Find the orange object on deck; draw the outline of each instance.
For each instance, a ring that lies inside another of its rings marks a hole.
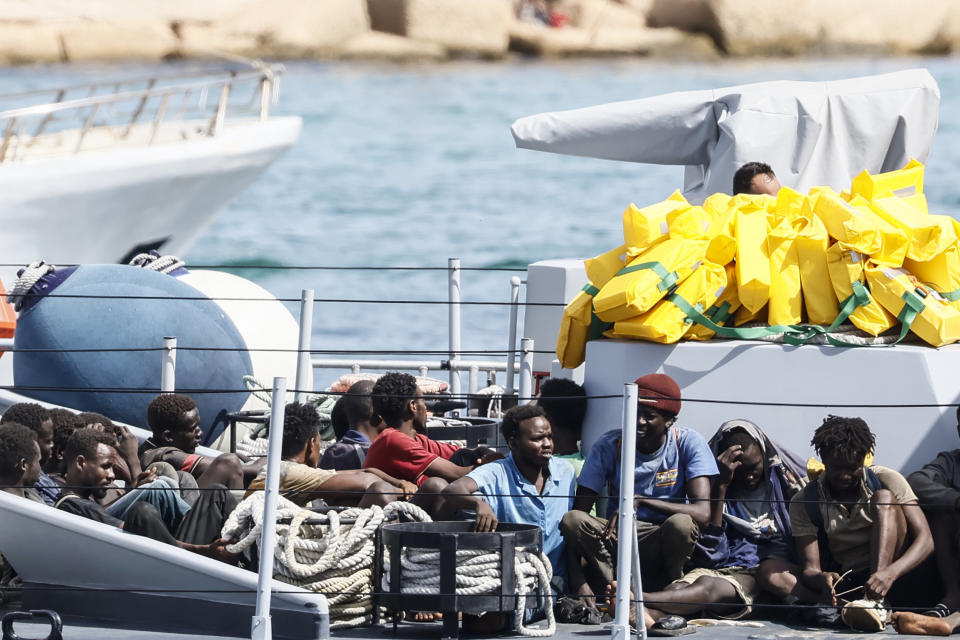
[[[13,338],[15,331],[17,316],[13,305],[6,301],[6,291],[1,280],[0,280],[0,338]],[[4,351],[0,350],[0,356]]]

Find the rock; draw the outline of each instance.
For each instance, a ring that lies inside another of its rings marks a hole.
[[[381,60],[403,62],[426,61],[434,61],[446,59],[447,55],[446,49],[439,44],[417,41],[384,32],[373,31],[356,36],[346,43],[339,49],[338,58],[352,60]]]
[[[732,55],[784,55],[846,53],[945,53],[960,47],[960,4],[952,0],[918,0],[910,6],[909,20],[905,20],[903,4],[897,0],[778,0],[655,0],[647,17],[650,26],[667,26],[712,36],[723,50]]]
[[[29,25],[0,23],[0,64],[4,65],[43,62],[47,63],[63,61],[64,57],[59,32],[55,27],[48,25]]]
[[[241,31],[218,24],[207,22],[184,22],[178,23],[175,30],[179,37],[177,56],[188,58],[216,58],[216,52],[220,52],[247,57],[259,57],[263,48],[262,38],[255,33]]]
[[[454,55],[498,58],[506,54],[509,42],[509,26],[513,19],[510,0],[367,0],[372,29],[442,46]]]
[[[572,26],[592,31],[605,30],[640,30],[646,26],[646,20],[642,15],[611,0],[563,0],[555,5],[555,10],[569,16]]]
[[[540,25],[516,21],[510,28],[511,49],[518,52],[536,55],[562,57],[577,56],[632,55],[671,55],[682,58],[697,58],[716,57],[717,51],[709,38],[688,34],[675,29],[651,29],[646,27],[635,29],[618,29],[608,28],[594,31],[575,27],[551,28]]]
[[[131,23],[85,22],[71,22],[58,27],[62,45],[64,59],[72,62],[98,60],[161,60],[172,55],[177,51],[179,43],[168,25],[161,22]]]
[[[332,52],[347,41],[371,30],[365,0],[262,0],[245,5],[239,12],[225,19],[224,26],[238,33],[256,34],[262,51],[261,55],[284,57],[305,57]]]

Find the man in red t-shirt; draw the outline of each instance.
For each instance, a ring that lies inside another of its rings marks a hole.
[[[455,446],[431,440],[425,436],[427,411],[422,392],[416,385],[416,379],[407,373],[386,373],[379,379],[371,391],[374,410],[388,425],[371,444],[364,461],[364,468],[376,468],[394,477],[416,483],[420,489],[411,501],[435,515],[442,507],[441,493],[448,483],[466,475],[478,465],[460,466],[449,459],[459,450]]]

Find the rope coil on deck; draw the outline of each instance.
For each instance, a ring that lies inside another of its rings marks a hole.
[[[373,564],[375,552],[374,535],[378,527],[393,514],[402,514],[413,521],[430,521],[429,515],[417,506],[404,502],[394,502],[385,507],[353,508],[341,512],[331,511],[324,514],[302,508],[281,496],[277,508],[277,520],[290,518],[289,524],[276,524],[275,579],[327,596],[332,628],[342,628],[371,623],[373,616]],[[237,541],[227,547],[231,552],[238,553],[259,542],[263,525],[263,510],[264,492],[256,492],[242,502],[231,514],[222,530],[222,537]],[[354,524],[341,524],[345,519],[354,519]]]
[[[393,502],[382,508],[378,506],[320,513],[302,508],[280,495],[276,519],[290,522],[276,525],[275,579],[327,596],[333,629],[369,624],[373,618],[373,585],[376,530],[392,515],[401,515],[411,521],[430,522],[430,516],[417,506],[406,502]],[[555,631],[550,584],[553,569],[543,553],[517,549],[514,564],[517,600],[515,631],[527,637],[550,637]],[[497,594],[500,590],[500,551],[478,549],[457,551],[457,595]],[[263,525],[263,504],[266,492],[256,492],[242,502],[230,515],[222,530],[222,537],[235,541],[226,547],[230,552],[239,553],[260,542]],[[403,552],[401,593],[439,593],[440,553],[406,547]],[[541,629],[526,628],[522,623],[527,597],[538,595],[545,601],[548,626]],[[385,565],[389,568],[389,554],[384,554]]]

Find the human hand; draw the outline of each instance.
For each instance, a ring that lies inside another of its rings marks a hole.
[[[117,449],[121,456],[128,460],[132,457],[137,457],[137,453],[139,442],[137,438],[128,427],[119,425],[114,427],[113,431],[118,440]]]
[[[742,445],[733,445],[721,453],[717,459],[717,464],[719,472],[717,483],[723,486],[729,486],[737,469],[742,465],[743,448]]]
[[[479,499],[476,510],[476,519],[474,529],[475,532],[492,532],[496,530],[498,524],[498,520],[491,508],[485,501]]]
[[[231,544],[230,540],[224,538],[220,538],[205,546],[205,554],[214,559],[229,564],[236,564],[240,558],[241,554],[231,552],[226,549],[227,545]]]
[[[482,455],[482,457],[477,460],[477,466],[489,463],[498,460],[506,458],[502,453],[497,451],[489,450]]]
[[[821,601],[828,604],[837,605],[837,599],[835,593],[835,587],[840,577],[838,573],[834,572],[822,572],[817,575],[816,589],[821,595]]]
[[[888,567],[877,571],[870,576],[864,586],[866,596],[871,599],[881,600],[885,597],[895,580],[895,576]]]
[[[404,480],[400,480],[398,486],[401,490],[403,496],[403,500],[409,500],[418,490],[417,485],[411,482]]]
[[[148,469],[141,472],[138,476],[134,484],[135,487],[139,487],[143,485],[154,481],[157,477],[157,473],[156,468],[152,466]]]
[[[611,515],[603,531],[603,537],[604,539],[615,543],[617,539],[619,512],[615,511]]]

